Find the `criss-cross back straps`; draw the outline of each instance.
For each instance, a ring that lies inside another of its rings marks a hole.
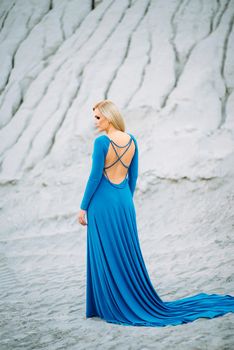
[[[128,146],[123,153],[119,156],[112,142],[112,139],[111,142],[112,146],[117,156],[118,157],[116,161],[110,165],[106,167],[103,168],[105,169],[110,168],[112,166],[120,160],[120,161],[124,167],[128,169],[130,167],[126,165],[125,165],[121,159],[124,154],[126,153],[130,146],[132,141],[132,138],[131,138],[128,144]],[[124,146],[118,146],[121,147],[126,147],[126,145]]]

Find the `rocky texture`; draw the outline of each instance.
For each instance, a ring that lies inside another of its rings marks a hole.
[[[234,345],[233,314],[210,320],[200,319],[192,323],[175,327],[156,328],[142,327],[125,327],[106,323],[98,318],[85,320],[85,288],[86,228],[78,224],[76,219],[91,163],[92,142],[95,136],[92,104],[104,98],[112,99],[120,108],[126,121],[127,131],[134,133],[139,143],[139,176],[135,197],[138,229],[143,255],[153,284],[158,294],[165,300],[172,300],[199,292],[233,294],[234,165],[234,68],[233,64],[234,40],[234,1],[124,1],[101,1],[92,12],[89,3],[84,1],[26,1],[2,1],[0,8],[0,62],[1,66],[0,91],[0,158],[1,168],[0,255],[1,349],[156,349],[232,349]]]

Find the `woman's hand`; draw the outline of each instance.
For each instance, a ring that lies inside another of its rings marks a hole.
[[[81,209],[80,210],[78,214],[78,220],[81,225],[87,225],[87,223],[85,219],[86,211]]]

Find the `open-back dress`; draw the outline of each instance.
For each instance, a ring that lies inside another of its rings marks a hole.
[[[86,318],[99,317],[107,322],[124,325],[160,327],[170,325],[176,325],[191,322],[199,318],[213,318],[234,311],[234,296],[228,295],[201,293],[172,301],[163,301],[156,292],[152,284],[146,268],[139,243],[136,219],[136,214],[133,200],[138,174],[138,145],[136,139],[132,134],[128,133],[130,140],[125,146],[119,146],[115,142],[105,135],[98,136],[94,141],[92,157],[92,166],[80,208],[87,211],[87,219],[86,290]],[[125,179],[117,184],[110,181],[106,171],[105,160],[111,143],[117,157],[113,165],[119,160],[128,169]],[[129,167],[122,162],[123,152],[120,156],[116,147],[125,148],[124,153],[128,151],[131,142],[135,142],[135,151]]]

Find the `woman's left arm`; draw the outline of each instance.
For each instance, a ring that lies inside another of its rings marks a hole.
[[[87,210],[88,207],[91,199],[99,184],[102,177],[105,160],[105,150],[104,145],[102,141],[103,140],[100,135],[94,141],[92,157],[92,166],[91,170],[86,186],[82,201],[80,206],[81,210]]]

